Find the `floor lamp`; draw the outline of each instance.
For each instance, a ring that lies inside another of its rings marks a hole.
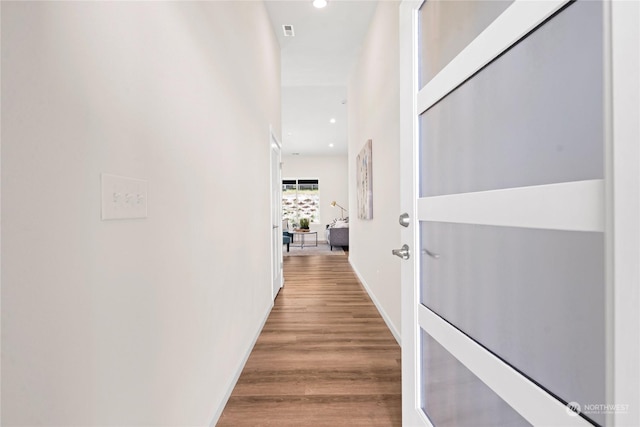
[[[337,201],[332,201],[331,204],[332,207],[336,207],[336,206],[340,208],[341,210],[341,219],[344,219],[344,213],[346,209],[341,206],[340,205],[335,202]]]

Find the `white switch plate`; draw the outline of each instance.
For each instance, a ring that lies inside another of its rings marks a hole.
[[[144,180],[119,176],[103,173],[101,176],[102,198],[102,220],[127,219],[147,218],[147,211],[148,181]]]

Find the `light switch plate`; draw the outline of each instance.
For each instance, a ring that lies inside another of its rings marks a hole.
[[[132,219],[147,218],[147,213],[148,181],[144,180],[103,173],[101,177],[102,205],[102,220]]]

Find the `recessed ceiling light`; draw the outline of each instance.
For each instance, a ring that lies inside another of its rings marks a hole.
[[[333,145],[335,144],[331,143],[330,142],[329,147],[333,148],[335,146]]]
[[[317,8],[324,8],[326,5],[327,7],[327,0],[313,0],[313,6]]]
[[[292,135],[292,132],[288,132],[287,135],[290,136]]]
[[[330,123],[334,124],[335,122],[336,124],[336,119],[335,118],[331,118],[330,121]]]

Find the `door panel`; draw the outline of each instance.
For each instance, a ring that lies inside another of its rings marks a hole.
[[[483,426],[500,427],[515,427],[531,425],[483,382],[452,355],[434,339],[422,329],[422,352],[423,379],[421,383],[423,388],[421,407],[434,425],[441,427],[479,427]]]
[[[592,426],[640,426],[638,363],[640,351],[638,327],[639,179],[638,119],[640,104],[638,94],[639,2],[576,0],[514,1],[498,16],[503,5],[490,1],[460,2],[434,0],[404,0],[400,6],[400,66],[401,208],[412,220],[401,232],[402,242],[409,245],[411,257],[402,262],[403,425],[481,425],[491,394],[471,385],[476,377],[532,425]],[[536,373],[536,357],[547,360],[555,354],[563,365],[583,357],[597,365],[596,372],[584,374],[584,368],[558,374],[571,387],[583,388],[587,406],[620,405],[622,410],[573,414],[553,393],[571,395],[561,380]],[[575,316],[591,325],[576,334],[583,339],[563,339],[576,324]],[[503,361],[501,357],[545,383],[551,394]],[[522,323],[532,318],[532,325],[516,334],[510,322]],[[440,259],[422,259],[421,248],[439,253]],[[445,281],[452,289],[431,289],[430,281]],[[564,307],[567,316],[551,325],[543,316],[557,317]],[[450,319],[445,320],[420,302],[424,302]],[[523,341],[531,337],[541,348]],[[604,345],[592,354],[604,335]],[[604,264],[604,286],[599,282]],[[451,321],[474,337],[459,331]],[[602,314],[601,324],[592,324]]]
[[[422,248],[438,255],[437,259],[423,253],[421,257],[421,303],[518,370],[567,402],[605,402],[605,318],[604,233],[564,231],[432,222],[421,222]]]
[[[418,383],[415,388],[419,412],[435,425],[586,425],[590,420],[605,426],[604,414],[573,414],[564,407],[567,402],[606,404],[607,341],[606,334],[605,238],[600,220],[585,229],[567,223],[566,211],[574,212],[577,221],[603,217],[604,199],[601,191],[605,176],[603,4],[596,1],[544,4],[534,17],[528,14],[533,2],[454,4],[429,0],[416,9],[421,45],[417,48],[421,79],[414,119],[418,162],[414,178],[415,229],[413,312],[418,324],[412,335]],[[546,221],[531,222],[527,212],[505,217],[512,205],[541,206]],[[576,197],[558,198],[559,186],[589,184]],[[457,16],[465,29],[451,37]],[[490,51],[495,57],[483,54],[485,46],[504,46]],[[464,221],[457,221],[459,206],[465,206]],[[571,208],[586,205],[588,214]],[[435,219],[430,204],[438,205]]]
[[[487,190],[604,178],[604,136],[602,6],[600,2],[582,1],[569,6],[421,115],[420,120],[420,142],[421,164],[420,181],[422,197]]]

